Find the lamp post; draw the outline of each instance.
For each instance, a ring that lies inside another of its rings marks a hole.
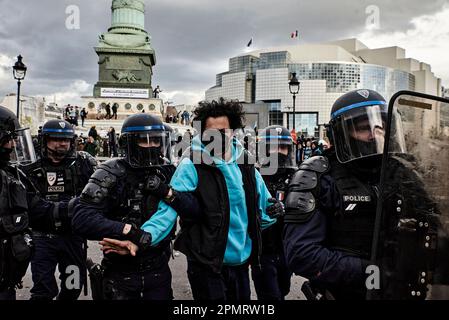
[[[297,73],[293,72],[291,78],[289,82],[289,90],[290,92],[293,96],[293,129],[296,134],[295,121],[295,106],[296,96],[299,92],[300,86],[300,84],[297,78],[296,79],[296,74]]]
[[[18,119],[20,119],[19,117],[20,99],[20,95],[21,81],[24,80],[26,73],[27,69],[26,65],[22,62],[22,57],[20,54],[17,58],[17,61],[13,67],[13,75],[15,80],[17,80],[18,87],[17,94],[17,112],[16,114]]]

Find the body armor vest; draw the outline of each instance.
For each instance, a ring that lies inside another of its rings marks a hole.
[[[164,182],[168,184],[175,170],[174,166],[170,165],[145,169],[131,169],[122,167],[126,172],[125,176],[117,181],[115,193],[109,196],[105,201],[111,201],[114,203],[109,206],[109,210],[105,212],[108,219],[134,225],[138,229],[157,212],[158,206],[160,199],[146,192],[145,187],[149,176],[156,175]],[[174,227],[171,234],[155,246],[147,249],[143,252],[138,252],[137,257],[127,256],[121,256],[113,254],[105,255],[102,264],[107,268],[118,268],[128,270],[133,270],[138,266],[144,265],[154,260],[160,260],[161,254],[165,252],[168,260],[170,249],[170,243],[175,234],[176,227]],[[119,166],[124,166],[120,163]]]
[[[151,218],[157,210],[160,199],[150,194],[145,191],[146,182],[150,176],[157,175],[161,180],[163,182],[168,184],[175,169],[171,166],[165,166],[163,167],[158,167],[142,170],[128,170],[123,182],[118,185],[118,195],[117,193],[118,203],[108,215],[109,219],[135,225],[135,226],[140,228],[143,224]]]
[[[377,185],[363,182],[344,166],[337,161],[333,161],[330,173],[334,180],[337,188],[340,200],[340,206],[334,214],[330,215],[327,241],[330,248],[346,252],[365,259],[370,259],[372,241],[376,214],[376,208],[378,196]]]
[[[16,286],[20,286],[21,280],[26,273],[31,255],[31,239],[28,232],[28,210],[26,190],[23,184],[10,173],[0,169],[0,176],[1,180],[0,191],[0,290]]]
[[[56,202],[73,198],[81,194],[84,187],[84,184],[79,181],[79,177],[82,175],[80,167],[82,159],[78,157],[75,159],[71,159],[64,164],[58,166],[54,166],[47,162],[40,161],[31,168],[25,168],[30,179],[41,194],[46,200]]]
[[[285,198],[290,180],[292,176],[295,172],[295,168],[279,168],[275,175],[268,175],[262,176],[265,183],[272,197],[276,199],[285,203]],[[263,240],[262,252],[265,254],[278,254],[283,252],[283,242],[282,238],[283,224],[283,218],[278,218],[278,221],[274,225],[267,229],[262,231],[262,242]]]

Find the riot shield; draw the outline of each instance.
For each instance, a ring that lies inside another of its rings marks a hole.
[[[449,126],[449,101],[442,98],[406,91],[401,91],[394,95],[390,101],[386,126],[383,159],[372,251],[372,264],[380,268],[380,288],[368,290],[368,298],[387,299],[410,299],[443,298],[436,295],[436,286],[449,282],[448,272],[449,250],[446,245],[449,221]],[[449,291],[439,286],[439,294]]]

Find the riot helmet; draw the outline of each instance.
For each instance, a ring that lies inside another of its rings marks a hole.
[[[120,144],[126,154],[125,159],[131,167],[138,168],[147,168],[153,166],[166,165],[171,163],[171,153],[170,128],[166,127],[159,118],[152,115],[142,113],[129,116],[124,122],[121,133]]]
[[[69,122],[62,120],[48,120],[43,126],[40,135],[40,145],[41,155],[43,159],[51,158],[58,161],[68,158],[74,158],[76,154],[75,142],[76,138],[74,127]]]
[[[335,149],[338,160],[342,163],[346,163],[354,160],[383,154],[385,139],[385,134],[388,111],[388,105],[386,101],[378,92],[371,90],[355,90],[345,94],[335,101],[332,107],[331,114],[331,119],[328,126],[328,136]]]
[[[277,125],[273,125],[261,130],[259,133],[258,154],[259,162],[261,166],[277,165],[278,168],[291,167],[294,165],[294,155],[293,140],[291,134],[287,128]]]
[[[36,159],[31,134],[29,128],[21,128],[18,120],[15,114],[7,108],[0,106],[0,166],[5,166],[9,163],[14,163],[27,164],[35,161]]]

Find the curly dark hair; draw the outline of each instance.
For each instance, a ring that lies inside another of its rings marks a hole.
[[[245,112],[243,110],[243,106],[239,101],[233,100],[228,101],[220,97],[218,101],[214,100],[210,102],[208,101],[204,101],[200,102],[198,107],[194,111],[194,117],[193,121],[201,121],[201,130],[205,130],[206,124],[207,119],[211,117],[215,118],[225,116],[229,119],[230,127],[233,130],[239,129],[244,127]]]

